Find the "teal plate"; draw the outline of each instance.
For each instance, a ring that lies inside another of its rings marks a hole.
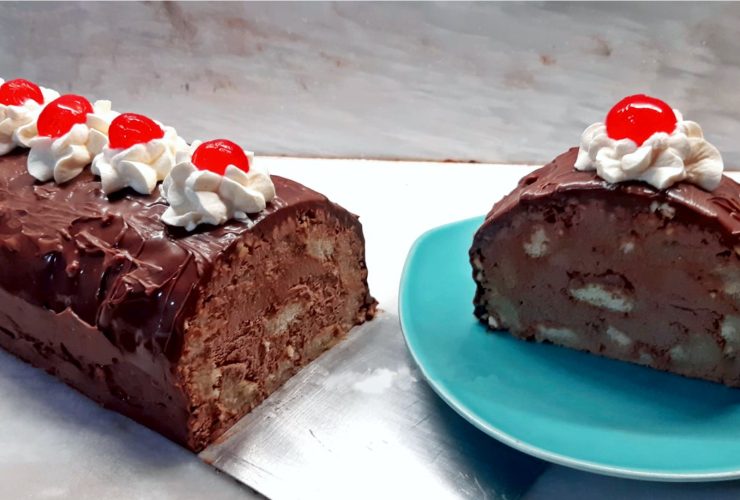
[[[437,228],[420,237],[411,250],[402,276],[399,307],[402,326],[410,352],[433,389],[464,418],[493,437],[521,451],[552,462],[597,473],[641,479],[671,481],[702,481],[740,478],[740,389],[730,389],[720,385],[686,378],[559,347],[520,341],[504,333],[491,333],[473,317],[472,299],[475,289],[467,254],[473,235],[483,218],[475,218]]]

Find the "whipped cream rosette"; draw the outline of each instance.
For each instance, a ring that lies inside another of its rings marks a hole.
[[[167,225],[182,227],[191,232],[200,224],[220,225],[231,219],[249,221],[247,214],[257,213],[265,209],[267,204],[275,197],[275,188],[267,170],[254,164],[252,152],[246,152],[233,142],[225,140],[216,140],[203,143],[195,142],[188,151],[179,153],[178,162],[161,186],[161,194],[170,205],[161,217]]]
[[[579,170],[595,170],[600,177],[609,182],[643,181],[658,189],[665,189],[680,181],[691,182],[708,191],[716,189],[722,177],[723,161],[718,149],[704,139],[701,127],[696,122],[683,120],[682,115],[662,101],[645,95],[634,95],[626,98],[612,108],[607,116],[606,123],[593,123],[583,132],[575,168]]]
[[[174,128],[164,126],[145,116],[132,113],[125,113],[116,117],[112,122],[109,129],[109,142],[94,159],[92,165],[92,172],[100,177],[103,190],[107,195],[129,187],[142,194],[151,194],[155,189],[158,182],[164,180],[175,165],[178,152],[189,149],[185,140],[179,136]]]
[[[37,136],[37,119],[41,112],[48,103],[59,97],[59,93],[53,90],[41,87],[30,81],[21,79],[10,80],[5,82],[0,78],[0,155],[5,155],[17,147],[28,147],[31,140]]]
[[[91,104],[82,96],[69,94],[60,97],[48,105],[38,117],[38,136],[29,142],[28,172],[38,180],[43,182],[53,179],[58,183],[64,183],[76,177],[108,143],[108,132],[110,124],[119,113],[112,111],[110,101],[101,100]]]

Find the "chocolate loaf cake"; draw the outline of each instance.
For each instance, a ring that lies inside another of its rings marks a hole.
[[[546,166],[524,177],[514,191],[495,204],[475,236],[470,255],[477,290],[474,301],[476,316],[493,330],[507,330],[515,337],[560,345],[688,376],[740,387],[740,185],[721,174],[722,165],[717,152],[703,140],[697,124],[682,122],[679,115],[678,124],[669,140],[611,144],[624,138],[608,136],[593,142],[593,130],[587,129],[581,147],[571,149]],[[621,155],[652,156],[640,169],[613,153],[626,146]],[[688,139],[681,165],[670,154],[678,157],[683,139]],[[673,170],[655,171],[668,165]],[[645,146],[654,151],[638,151]]]
[[[163,224],[160,219],[168,206],[159,194],[140,195],[129,188],[106,196],[99,181],[87,168],[67,183],[39,183],[27,171],[27,152],[18,149],[0,158],[0,346],[36,366],[45,369],[103,405],[131,417],[191,449],[201,450],[299,369],[341,339],[353,327],[374,316],[375,302],[368,292],[363,233],[358,218],[314,191],[287,179],[273,176],[275,198],[262,210],[244,220],[230,220],[219,226],[203,225],[191,232]]]

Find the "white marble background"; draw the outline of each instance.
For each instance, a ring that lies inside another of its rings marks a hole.
[[[661,97],[703,125],[707,136],[725,153],[726,163],[740,165],[740,92],[740,4],[660,3],[187,3],[0,3],[0,77],[28,77],[61,89],[113,100],[117,109],[144,112],[178,127],[188,138],[230,136],[260,153],[331,157],[452,159],[497,162],[544,162],[575,142],[585,125],[602,118],[613,103],[628,93],[647,92]]]

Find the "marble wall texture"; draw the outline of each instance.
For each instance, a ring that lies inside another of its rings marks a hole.
[[[724,3],[290,3],[4,3],[0,4],[0,77],[24,76],[63,90],[112,100],[118,110],[144,112],[178,128],[188,139],[229,136],[261,154],[510,162],[543,162],[576,142],[585,125],[603,118],[607,109],[626,93],[647,92],[661,97],[704,126],[705,133],[725,154],[726,163],[740,165],[740,91],[740,4]]]

